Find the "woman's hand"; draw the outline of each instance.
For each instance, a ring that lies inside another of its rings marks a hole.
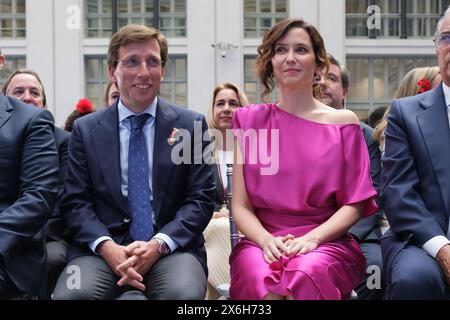
[[[298,238],[288,239],[285,243],[286,246],[288,250],[287,251],[287,255],[291,258],[298,254],[305,254],[317,248],[320,244],[318,239],[304,236]]]
[[[220,211],[216,211],[213,213],[213,217],[211,218],[215,219],[224,217],[227,218],[229,217],[229,212],[227,208],[221,208]]]
[[[282,255],[288,256],[289,249],[284,243],[289,240],[294,239],[293,235],[287,234],[289,235],[276,237],[272,236],[266,237],[262,242],[261,247],[263,251],[265,261],[269,264],[278,261]]]

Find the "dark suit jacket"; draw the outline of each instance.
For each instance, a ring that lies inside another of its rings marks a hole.
[[[81,118],[75,122],[69,146],[69,158],[61,209],[67,220],[70,232],[76,242],[69,250],[69,261],[77,256],[93,254],[87,244],[103,236],[111,236],[116,243],[123,244],[128,235],[131,217],[126,199],[121,192],[120,152],[117,103],[110,107]],[[168,140],[173,128],[183,128],[189,131],[193,140],[200,139],[207,130],[206,122],[203,116],[183,108],[173,106],[159,98],[156,112],[155,137],[153,156],[153,206],[156,218],[156,232],[165,233],[179,245],[178,251],[191,252],[200,262],[206,271],[206,256],[202,233],[212,216],[214,184],[212,166],[207,164],[174,164],[171,159],[172,149],[182,143],[188,144],[191,154],[190,159],[194,160],[195,153],[194,146],[188,139],[179,141],[170,147]],[[209,143],[204,141],[199,147],[205,149]],[[194,122],[198,123],[194,132]]]
[[[55,141],[58,153],[59,161],[59,174],[58,179],[59,183],[58,194],[55,206],[52,217],[50,219],[43,229],[44,234],[47,240],[54,241],[61,241],[65,242],[69,239],[66,239],[68,232],[66,224],[64,219],[60,213],[59,204],[63,193],[64,185],[64,180],[67,167],[68,149],[68,145],[70,138],[70,133],[60,128],[54,127],[54,133]]]
[[[383,256],[386,261],[387,269],[393,257],[408,242],[421,247],[429,240],[436,236],[445,236],[448,228],[448,219],[450,211],[450,133],[448,116],[442,86],[422,94],[393,101],[388,117],[388,125],[385,132],[386,140],[385,154],[382,159],[383,164],[381,198],[383,207],[391,228],[383,237]]]
[[[42,294],[41,290],[45,276],[45,250],[43,238],[40,231],[52,213],[57,192],[58,182],[58,159],[53,134],[53,118],[49,112],[23,103],[15,99],[0,95],[0,267],[5,269],[9,276],[20,290],[38,295]]]
[[[370,161],[370,173],[374,188],[378,193],[380,186],[381,158],[381,153],[377,142],[373,138],[373,129],[361,121],[360,124],[368,150]],[[382,211],[378,210],[375,214],[360,220],[351,228],[349,232],[356,237],[358,242],[369,241],[378,241],[381,235],[379,224],[382,215]]]

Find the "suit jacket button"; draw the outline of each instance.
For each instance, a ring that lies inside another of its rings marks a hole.
[[[124,218],[124,220],[122,220],[126,223],[129,223],[131,219],[129,218]]]

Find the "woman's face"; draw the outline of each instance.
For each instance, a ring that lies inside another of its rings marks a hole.
[[[231,123],[233,114],[237,108],[241,107],[238,96],[234,90],[230,89],[223,89],[218,92],[214,101],[213,112],[213,117],[216,124],[219,130],[231,129]]]
[[[119,91],[116,85],[113,83],[110,87],[108,91],[108,104],[106,107],[110,106],[116,102],[119,97]]]
[[[299,85],[304,85],[311,88],[316,68],[316,60],[309,34],[303,28],[293,28],[275,44],[275,53],[271,60],[275,79],[280,87],[293,87],[298,88]]]

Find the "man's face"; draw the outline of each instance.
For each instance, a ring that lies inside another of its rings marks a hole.
[[[450,43],[440,42],[439,40],[440,36],[450,34],[450,17],[446,17],[442,22],[438,35],[438,39],[436,39],[436,51],[440,72],[442,79],[446,85],[450,86]]]
[[[14,76],[9,83],[6,89],[6,95],[14,97],[26,103],[34,105],[41,108],[44,108],[43,99],[43,89],[38,80],[34,76],[30,74],[22,73]]]
[[[321,102],[327,105],[336,109],[344,109],[344,101],[348,94],[348,91],[344,89],[342,85],[341,72],[338,66],[330,63],[329,69],[327,74],[322,74],[320,84],[320,98]]]
[[[136,42],[120,47],[118,56],[119,62],[115,68],[110,68],[109,72],[111,80],[117,83],[121,99],[124,105],[135,112],[140,112],[144,110],[153,102],[160,89],[160,84],[163,78],[163,69],[161,63],[156,67],[155,61],[161,61],[160,52],[160,47],[156,39],[150,39],[143,42]],[[153,66],[149,65],[151,61]]]

